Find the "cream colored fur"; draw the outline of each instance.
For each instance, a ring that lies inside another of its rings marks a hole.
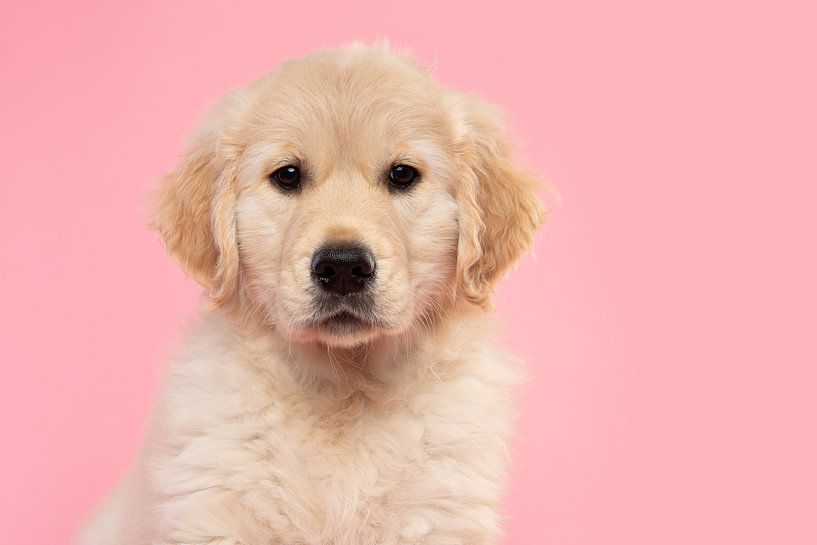
[[[158,193],[155,223],[173,257],[207,289],[207,301],[179,356],[171,365],[139,460],[80,537],[80,545],[421,545],[474,545],[495,543],[500,530],[499,507],[505,479],[513,390],[520,371],[514,358],[494,347],[490,300],[496,281],[529,247],[543,216],[531,176],[513,164],[497,113],[480,99],[436,85],[428,71],[385,46],[322,50],[286,64],[252,85],[227,97],[205,120],[185,158]],[[311,254],[325,241],[348,239],[363,241],[378,260],[374,289],[376,325],[351,332],[334,332],[311,321],[313,288],[308,265]],[[267,175],[280,165],[296,162],[309,174],[301,191],[289,195],[271,185]],[[399,194],[389,190],[383,174],[396,162],[415,165],[423,175],[415,188]]]

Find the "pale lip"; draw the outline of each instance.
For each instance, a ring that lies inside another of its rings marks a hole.
[[[369,329],[375,326],[372,321],[361,317],[354,313],[344,310],[325,318],[319,320],[318,324],[333,334],[338,335],[346,335],[356,333],[362,330]]]

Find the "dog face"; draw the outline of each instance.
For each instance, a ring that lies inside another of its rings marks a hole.
[[[321,52],[287,63],[246,89],[227,97],[206,119],[187,155],[160,191],[155,222],[169,249],[187,271],[206,287],[214,304],[237,306],[242,312],[260,316],[264,323],[289,339],[341,347],[357,346],[383,336],[394,336],[429,327],[441,315],[463,304],[487,305],[496,280],[528,248],[543,216],[531,176],[512,165],[496,112],[476,98],[442,88],[433,81],[429,72],[405,57],[383,48],[354,47]]]

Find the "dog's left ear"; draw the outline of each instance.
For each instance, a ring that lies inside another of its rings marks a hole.
[[[470,302],[479,306],[488,307],[496,284],[505,272],[517,262],[532,245],[535,234],[545,219],[544,207],[535,192],[540,185],[536,177],[516,164],[512,156],[512,147],[506,137],[502,115],[496,108],[476,97],[465,93],[452,92],[446,97],[448,109],[451,113],[459,175],[456,197],[459,207],[459,235],[457,265],[458,291]]]
[[[237,290],[239,264],[235,225],[236,173],[241,146],[236,135],[232,134],[231,125],[236,125],[241,115],[241,95],[229,95],[206,115],[198,130],[194,134],[187,152],[174,171],[166,176],[165,182],[158,190],[152,225],[161,235],[167,249],[185,272],[205,287],[211,302],[217,306],[229,299]]]

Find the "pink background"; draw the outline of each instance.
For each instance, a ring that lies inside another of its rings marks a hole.
[[[434,2],[325,2],[149,2],[128,6],[112,2],[6,2],[0,9],[0,228],[2,264],[0,335],[0,542],[17,545],[66,543],[83,517],[120,476],[134,456],[157,388],[160,362],[194,308],[199,289],[173,265],[147,227],[141,198],[181,154],[183,138],[206,106],[231,87],[246,83],[283,60],[322,46],[387,36],[397,45],[405,44],[446,83],[475,91],[507,108],[514,123],[522,157],[560,191],[563,203],[537,241],[538,260],[527,259],[499,294],[509,344],[530,361],[531,381],[525,392],[508,505],[507,545],[572,544],[601,545],[817,543],[817,318],[816,314],[817,52],[814,8],[787,2],[639,2]]]

